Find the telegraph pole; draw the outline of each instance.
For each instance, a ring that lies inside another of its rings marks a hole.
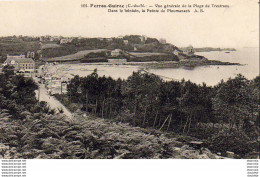
[[[61,95],[62,93],[62,84],[63,82],[61,80]]]
[[[40,93],[41,85],[39,85],[38,94],[38,101],[40,101]]]

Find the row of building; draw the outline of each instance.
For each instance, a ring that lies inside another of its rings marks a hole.
[[[39,37],[39,39],[41,42],[46,41],[55,42],[59,42],[59,44],[66,44],[71,43],[73,39],[84,39],[81,37],[69,37],[55,36],[45,35],[47,36],[43,36]],[[142,43],[145,43],[148,38],[148,37],[144,35],[140,35],[142,36],[139,36],[139,40],[140,39]],[[113,38],[104,38],[98,37],[100,38],[96,38],[102,41],[105,40],[109,42],[113,41]],[[166,44],[166,39],[163,38],[159,39],[159,41],[161,44]],[[123,40],[124,44],[127,45],[129,44],[129,41],[125,39],[126,40]],[[122,39],[124,38],[124,36],[121,36],[117,37],[117,39]]]
[[[45,35],[47,36],[43,36],[39,37],[39,41],[43,42],[45,41],[54,42],[58,42],[60,44],[66,44],[71,43],[74,38],[75,40],[75,37],[69,37],[55,36]],[[77,39],[79,39],[78,36]]]

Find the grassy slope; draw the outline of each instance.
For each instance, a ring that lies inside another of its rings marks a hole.
[[[50,115],[24,113],[28,116],[22,121],[13,118],[7,114],[0,112],[0,124],[2,130],[0,136],[0,158],[8,159],[12,158],[19,159],[17,158],[30,159],[34,158],[55,159],[122,159],[162,159],[167,158],[182,159],[187,158],[191,159],[210,158],[220,158],[205,148],[198,150],[193,149],[184,143],[178,142],[174,135],[170,138],[161,132],[150,129],[145,129],[137,127],[133,127],[124,123],[117,123],[99,118],[83,115],[79,112],[75,112],[75,119],[71,121],[67,120],[66,116],[61,114]]]
[[[188,158],[198,159],[203,158],[221,158],[213,154],[207,149],[202,149],[201,155],[199,150],[195,150],[188,146],[183,143],[176,141],[176,138],[170,138],[166,137],[163,133],[152,129],[146,129],[138,127],[133,127],[128,124],[111,122],[100,118],[81,115],[79,113],[76,117],[76,121],[88,130],[92,132],[96,137],[100,141],[105,141],[112,150],[114,154],[113,158],[171,158],[179,159]],[[95,158],[99,158],[99,155],[95,157]],[[103,157],[100,153],[101,159]]]
[[[72,54],[59,57],[50,58],[45,60],[46,61],[60,61],[73,60],[77,60],[83,58],[84,58],[84,56],[92,52],[97,52],[108,51],[105,49],[98,49],[96,50],[86,50],[80,51],[76,53]]]

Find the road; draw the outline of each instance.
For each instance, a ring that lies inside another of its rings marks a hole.
[[[69,117],[68,118],[72,119],[73,118],[73,114],[62,104],[53,96],[49,95],[46,88],[45,88],[43,84],[41,84],[40,83],[38,91],[37,89],[36,91],[36,95],[39,100],[39,101],[43,101],[47,102],[50,107],[50,108],[55,109],[58,113],[61,109],[63,110],[63,114],[64,114]],[[40,94],[39,92],[40,90]]]
[[[62,109],[64,114],[71,120],[73,119],[73,115],[63,104],[58,101],[55,97],[48,94],[47,89],[46,89],[44,84],[38,82],[39,80],[38,78],[34,77],[33,78],[36,83],[38,83],[39,89],[35,91],[37,99],[39,99],[39,101],[43,101],[47,102],[49,106],[57,112]]]

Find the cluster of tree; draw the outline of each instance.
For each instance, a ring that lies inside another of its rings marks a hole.
[[[128,40],[129,43],[136,44],[147,44],[156,43],[158,44],[159,42],[156,38],[144,37],[145,36],[135,35],[127,35],[123,37],[124,40]],[[140,39],[143,38],[143,41]]]
[[[129,50],[133,50],[133,47],[130,45],[134,43],[129,42],[129,44],[125,44],[123,40],[125,39],[117,38],[112,38],[109,40],[105,38],[99,39],[101,38],[87,38],[85,39],[74,39],[71,44],[78,48],[86,50],[89,49],[107,49],[112,50],[116,49]]]
[[[26,41],[30,42],[35,41],[39,41],[39,37],[24,36],[20,35],[19,36],[13,35],[14,36],[10,36],[0,37],[0,41],[3,42],[18,41]]]
[[[150,56],[138,57],[129,57],[127,56],[129,62],[141,62],[156,61],[179,61],[179,59],[176,55],[172,54],[168,54],[166,55],[154,55]]]
[[[60,47],[56,48],[48,48],[42,49],[42,53],[43,57],[47,58],[64,56],[67,55],[76,53],[79,51],[85,50],[104,49],[108,49],[113,50],[118,48],[123,49],[129,49],[123,44],[123,40],[113,39],[113,41],[107,41],[106,39],[102,40],[101,40],[97,38],[87,38],[85,39],[73,39],[71,43],[61,45]]]
[[[26,51],[35,51],[35,52],[40,49],[40,45],[38,41],[32,40],[28,41],[24,41],[23,38],[13,37],[4,37],[0,38],[0,63],[2,63],[5,61],[7,54],[12,55],[17,55],[26,54]]]
[[[107,57],[108,53],[107,55],[107,52],[90,52],[92,53],[87,53],[89,54],[85,55],[85,58],[103,58]]]
[[[8,65],[3,68],[3,74],[0,74],[0,109],[3,110],[8,110],[8,113],[14,117],[16,117],[25,118],[26,114],[23,113],[27,112],[36,113],[40,112],[49,113],[54,113],[54,111],[49,108],[45,102],[38,102],[38,101],[35,96],[35,92],[34,92],[38,87],[36,83],[30,78],[26,78],[20,75],[15,75],[14,72],[14,67],[9,65]]]
[[[71,45],[67,44],[69,45],[61,46],[63,47],[53,48],[45,48],[41,50],[43,58],[48,58],[57,57],[73,54],[77,52],[78,51],[75,46]]]
[[[199,85],[193,83],[189,81],[171,81],[167,82],[155,75],[139,71],[134,73],[126,80],[115,80],[109,77],[99,77],[96,72],[86,77],[75,76],[69,83],[66,104],[75,103],[82,105],[82,110],[85,110],[103,118],[111,119],[123,122],[127,122],[135,126],[148,127],[152,127],[161,130],[178,132],[183,134],[187,134],[200,137],[215,143],[220,143],[218,134],[219,131],[223,131],[223,135],[228,139],[233,137],[234,133],[238,140],[230,147],[227,141],[220,141],[227,144],[223,145],[223,149],[228,150],[232,150],[242,155],[251,151],[256,150],[256,145],[249,142],[256,143],[259,132],[259,116],[258,112],[259,98],[259,77],[251,81],[240,75],[233,79],[220,83],[214,87],[210,87],[205,84]],[[244,141],[243,148],[238,149],[234,147]]]
[[[73,39],[71,43],[71,45],[74,45],[76,47],[89,47],[89,49],[100,49],[105,48],[108,44],[106,40],[101,40],[97,38],[87,38],[83,39]]]
[[[139,35],[127,35],[123,37],[124,40],[128,40],[129,43],[136,44],[142,44],[142,41],[140,37],[142,36]]]

